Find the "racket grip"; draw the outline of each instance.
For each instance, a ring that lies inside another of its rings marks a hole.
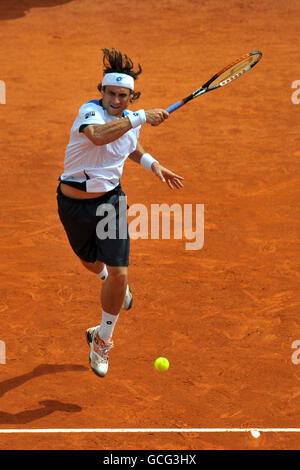
[[[182,106],[184,105],[184,101],[182,100],[181,100],[177,102],[166,109],[166,110],[169,114],[176,110]]]

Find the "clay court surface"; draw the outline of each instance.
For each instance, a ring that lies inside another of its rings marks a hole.
[[[223,1],[131,0],[18,0],[0,2],[1,79],[6,85],[6,104],[0,104],[1,134],[1,226],[1,318],[0,339],[6,343],[6,364],[0,364],[0,429],[97,428],[294,428],[300,427],[300,365],[292,363],[292,343],[300,338],[299,315],[299,167],[300,145],[298,125],[300,106],[292,103],[292,83],[299,78],[299,36],[300,8],[298,0],[235,0]],[[122,185],[130,204],[205,204],[205,241],[202,250],[186,251],[185,240],[134,240],[131,245],[130,282],[135,297],[132,311],[122,312],[115,330],[115,347],[110,356],[110,371],[103,381],[89,370],[85,329],[100,322],[99,280],[81,266],[71,250],[56,212],[56,181],[63,169],[64,154],[71,126],[81,104],[99,96],[96,87],[102,76],[102,47],[114,47],[125,52],[144,67],[136,87],[143,93],[133,109],[167,107],[194,90],[222,67],[244,53],[259,49],[264,57],[254,69],[232,85],[199,98],[174,113],[161,127],[143,126],[141,144],[165,166],[185,177],[184,190],[174,192],[129,160],[125,166]],[[152,433],[0,434],[0,449],[300,449],[300,433],[265,432],[256,440],[248,433],[177,433]],[[152,366],[157,356],[167,356],[171,365],[167,373],[157,373]]]

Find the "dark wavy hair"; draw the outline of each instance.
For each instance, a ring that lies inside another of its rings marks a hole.
[[[132,60],[125,54],[113,48],[111,49],[106,48],[102,49],[103,53],[103,63],[104,67],[103,71],[104,75],[108,73],[123,73],[131,76],[135,81],[142,72],[141,64],[138,64],[138,68],[134,70],[134,65]],[[137,92],[131,91],[132,96],[130,101],[136,101],[140,97],[141,93]],[[102,83],[98,83],[97,89],[101,92],[102,88]]]

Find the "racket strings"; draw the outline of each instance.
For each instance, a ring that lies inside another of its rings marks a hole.
[[[241,57],[223,69],[215,76],[216,78],[209,84],[208,89],[213,88],[217,86],[223,86],[238,78],[253,67],[260,59],[262,54],[259,52],[255,53],[247,54]]]

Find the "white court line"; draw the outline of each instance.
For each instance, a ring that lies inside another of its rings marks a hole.
[[[56,428],[36,429],[0,429],[0,434],[23,433],[222,433],[235,432],[244,433],[256,431],[264,433],[279,433],[283,432],[288,433],[295,433],[300,432],[300,428]]]

